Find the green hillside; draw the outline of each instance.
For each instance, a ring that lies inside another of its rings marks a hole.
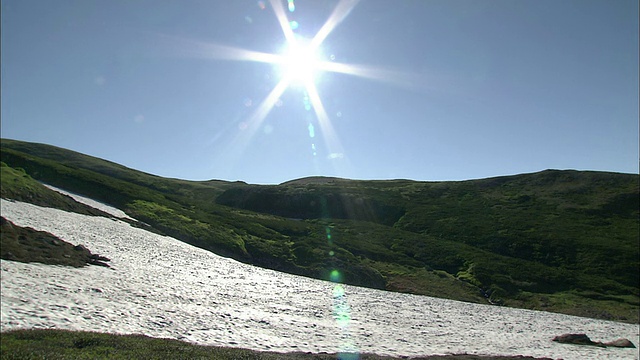
[[[113,163],[52,146],[2,139],[1,158],[3,163],[2,196],[27,201],[30,187],[10,178],[31,178],[112,204],[160,232],[213,252],[259,266],[306,276],[377,288],[460,300],[543,310],[637,323],[640,300],[639,176],[635,174],[549,170],[537,173],[458,182],[362,181],[317,177],[301,179],[271,186],[219,181],[190,181],[163,178],[134,170]],[[39,199],[51,198],[50,190],[43,187]],[[51,206],[73,209],[62,203],[52,201]],[[5,171],[18,175],[6,178]]]

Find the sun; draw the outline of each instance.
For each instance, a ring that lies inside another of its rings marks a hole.
[[[322,44],[337,26],[345,20],[360,0],[339,0],[329,17],[313,37],[309,39],[295,32],[299,24],[294,20],[290,20],[282,0],[269,0],[285,40],[279,51],[272,53],[261,52],[213,43],[209,43],[163,35],[162,37],[178,43],[181,49],[190,56],[217,60],[248,61],[272,64],[279,79],[276,84],[264,99],[253,107],[253,111],[243,123],[235,141],[240,149],[246,147],[272,109],[282,103],[280,98],[288,88],[295,88],[302,92],[302,100],[306,110],[314,113],[330,157],[342,157],[343,150],[329,115],[325,109],[316,85],[323,73],[338,73],[392,83],[416,82],[415,76],[376,67],[335,62],[335,55],[324,56]],[[287,0],[289,14],[295,10],[294,0]],[[262,10],[266,2],[259,1]],[[310,138],[316,133],[310,130]],[[312,146],[315,155],[315,142]]]
[[[301,86],[308,87],[315,83],[320,73],[322,61],[319,49],[310,45],[308,40],[299,38],[296,41],[288,43],[281,55],[280,70],[282,75],[282,79],[292,86]]]

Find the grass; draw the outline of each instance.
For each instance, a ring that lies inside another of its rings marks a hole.
[[[3,163],[2,196],[27,201],[41,198],[52,206],[75,211],[70,204],[58,202],[48,195],[31,195],[39,185],[35,179],[114,205],[160,232],[204,249],[258,266],[316,278],[329,279],[331,272],[337,269],[344,283],[474,302],[485,302],[639,323],[640,267],[639,175],[633,174],[550,170],[537,173],[459,182],[373,181],[356,181],[332,178],[307,178],[271,186],[219,181],[187,181],[157,177],[102,160],[54,147],[2,139],[1,155]]]
[[[10,199],[27,202],[42,206],[60,208],[83,214],[109,216],[98,210],[76,202],[70,197],[51,190],[40,183],[33,178],[22,168],[13,168],[9,166],[4,162],[0,162],[0,197]]]
[[[177,340],[153,338],[141,335],[121,335],[90,332],[72,331],[48,329],[31,329],[29,330],[17,330],[0,333],[0,359],[49,359],[53,360],[72,359],[125,359],[164,360],[168,359],[267,360],[274,360],[278,359],[291,360],[312,359],[319,360],[340,359],[389,360],[398,358],[368,354],[327,354],[263,352],[237,348],[196,345]],[[440,359],[473,360],[497,360],[534,359],[530,357],[506,356],[501,357],[461,354],[457,355],[415,357],[415,359],[432,360]]]
[[[82,267],[90,264],[104,266],[109,266],[105,261],[110,261],[109,259],[99,255],[93,254],[84,246],[71,244],[49,233],[35,230],[30,228],[24,228],[7,221],[4,217],[0,217],[0,258],[14,261],[27,262],[36,262],[51,265],[62,265],[74,267]]]

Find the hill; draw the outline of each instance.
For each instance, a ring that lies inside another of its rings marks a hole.
[[[3,139],[1,143],[2,177],[2,197],[26,200],[37,198],[54,206],[76,211],[71,205],[53,199],[51,189],[37,187],[35,180],[63,188],[113,205],[158,231],[202,248],[254,265],[306,276],[383,289],[475,302],[483,302],[638,323],[640,296],[639,176],[634,174],[549,170],[537,173],[455,182],[421,182],[405,180],[366,181],[316,177],[296,180],[277,185],[252,185],[240,182],[210,181],[190,181],[163,178],[124,167],[114,163],[52,146]]]

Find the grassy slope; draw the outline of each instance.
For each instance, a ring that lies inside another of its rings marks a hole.
[[[50,146],[2,140],[2,160],[14,168],[21,168],[33,178],[110,203],[167,234],[209,250],[260,266],[318,278],[334,278],[348,283],[475,302],[490,301],[507,305],[634,322],[638,322],[639,295],[638,226],[638,175],[590,172],[554,171],[463,182],[359,181],[325,178],[302,179],[275,186],[259,186],[218,181],[194,182],[162,178],[125,168],[119,165]]]
[[[88,215],[105,216],[110,216],[101,211],[77,202],[70,197],[51,190],[40,183],[27,174],[23,168],[13,168],[2,162],[0,164],[0,180],[2,185],[0,188],[0,197],[10,199],[26,202],[42,206],[60,208],[79,213]]]
[[[17,226],[4,218],[0,216],[0,258],[5,259],[24,262],[38,262],[46,264],[63,265],[78,267],[90,264],[109,266],[102,261],[108,261],[108,259],[92,253],[83,246],[75,246],[51,234]],[[30,177],[23,169],[14,169],[1,162],[0,167],[0,197],[12,199],[50,207],[62,208],[79,213],[88,215],[105,216],[109,215],[96,209],[77,202],[70,197],[51,190]]]

